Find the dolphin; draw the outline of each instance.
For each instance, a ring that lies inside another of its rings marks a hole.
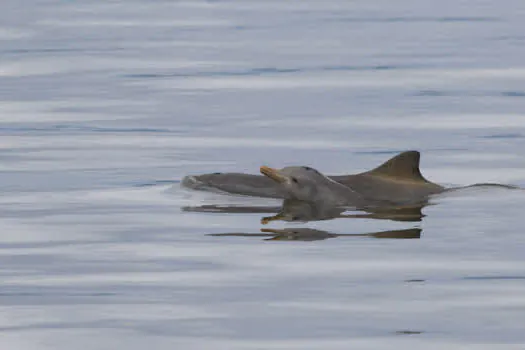
[[[374,169],[356,174],[342,175],[328,175],[326,178],[347,187],[355,193],[356,203],[379,202],[384,201],[390,204],[395,203],[400,204],[417,203],[434,194],[440,193],[446,190],[443,186],[429,181],[422,175],[419,167],[420,161],[420,152],[412,150],[401,153],[389,159]],[[241,173],[211,173],[213,174],[191,175],[185,176],[181,182],[181,186],[197,190],[205,190],[233,194],[272,198],[291,199],[290,192],[274,180],[266,176]]]
[[[342,175],[328,175],[327,178],[345,186],[354,192],[356,200],[353,204],[360,205],[364,207],[371,206],[379,207],[405,206],[417,205],[427,202],[431,196],[445,192],[450,192],[475,187],[494,187],[506,189],[524,190],[518,186],[501,184],[481,183],[465,186],[446,188],[425,178],[420,171],[420,154],[417,150],[403,152],[389,159],[374,169],[356,174]],[[293,199],[290,192],[279,183],[266,176],[241,173],[211,173],[213,174],[191,175],[185,176],[181,182],[181,186],[197,190],[215,191],[222,193],[270,198]]]

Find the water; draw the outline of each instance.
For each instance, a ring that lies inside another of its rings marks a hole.
[[[5,1],[0,4],[0,157],[1,161],[0,236],[0,347],[12,349],[173,349],[389,349],[402,346],[425,349],[522,349],[525,342],[525,278],[523,220],[525,198],[521,192],[497,189],[475,189],[434,198],[421,223],[358,219],[340,219],[302,224],[270,223],[271,228],[309,227],[340,234],[358,234],[421,228],[421,239],[382,239],[346,236],[308,242],[264,241],[264,237],[208,236],[213,233],[260,233],[262,214],[182,212],[182,206],[203,204],[280,205],[276,200],[226,196],[180,189],[179,182],[184,175],[218,171],[256,172],[259,166],[309,165],[331,174],[365,171],[405,149],[421,150],[423,175],[446,186],[491,182],[525,185],[525,116],[525,49],[523,31],[525,7],[521,1],[432,2],[428,1],[186,1]]]

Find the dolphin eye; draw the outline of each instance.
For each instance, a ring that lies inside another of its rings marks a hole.
[[[298,182],[297,178],[293,177],[291,179],[294,183],[298,183]]]

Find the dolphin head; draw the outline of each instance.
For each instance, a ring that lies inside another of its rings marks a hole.
[[[313,168],[302,166],[293,166],[285,167],[281,169],[277,169],[266,166],[260,166],[260,172],[264,175],[278,183],[284,188],[286,189],[292,198],[304,201],[313,201],[317,200],[322,191],[328,186],[331,181],[325,176]]]

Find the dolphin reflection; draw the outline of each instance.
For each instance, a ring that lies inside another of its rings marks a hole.
[[[293,199],[285,199],[281,207],[271,206],[250,206],[216,205],[210,205],[183,207],[182,211],[195,212],[234,213],[271,214],[276,213],[275,215],[263,217],[260,223],[267,224],[272,221],[302,222],[328,220],[339,218],[358,218],[388,220],[407,222],[420,222],[425,215],[422,213],[422,209],[430,203],[424,202],[408,206],[395,206],[375,208],[367,208],[353,212],[347,208],[328,205],[321,203],[306,202]]]
[[[421,209],[429,203],[421,203],[416,205],[406,206],[397,206],[374,208],[365,209],[358,211],[354,214],[345,207],[328,206],[321,203],[316,203],[293,200],[285,200],[279,212],[273,216],[264,217],[260,220],[262,224],[268,224],[269,222],[279,220],[291,222],[298,221],[302,222],[326,220],[340,218],[358,218],[388,220],[411,222],[420,222],[424,216]]]
[[[262,228],[260,233],[226,233],[208,234],[208,236],[223,237],[268,237],[263,240],[272,241],[276,240],[283,241],[311,241],[324,240],[329,238],[344,237],[368,237],[382,239],[419,239],[421,235],[422,229],[418,228],[413,228],[398,230],[393,230],[359,234],[338,234],[316,229],[304,228],[292,228],[276,229]]]

